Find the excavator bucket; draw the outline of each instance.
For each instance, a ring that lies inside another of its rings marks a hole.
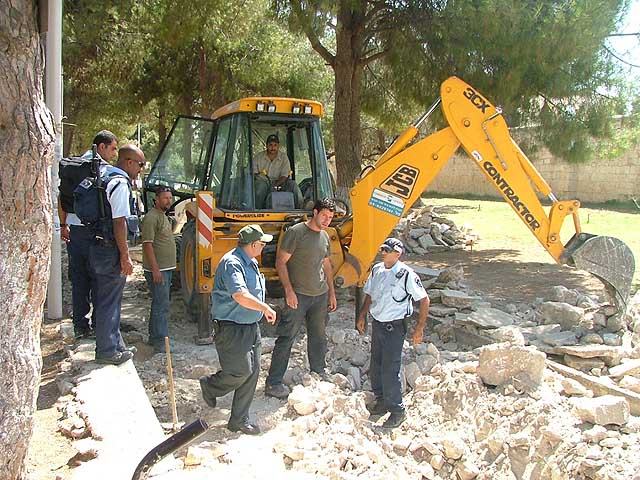
[[[629,296],[635,269],[635,262],[633,254],[628,246],[620,240],[614,237],[593,235],[586,233],[581,233],[575,235],[566,245],[562,258],[567,264],[589,272],[601,280],[604,284],[608,293],[612,298],[619,311],[623,311]]]

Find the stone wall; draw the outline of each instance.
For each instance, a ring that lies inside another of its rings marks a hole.
[[[619,158],[600,157],[587,164],[570,164],[555,158],[547,152],[539,152],[535,157],[530,159],[557,197],[562,200],[577,199],[583,202],[604,202],[610,200],[628,201],[632,198],[640,198],[640,148],[636,147],[629,150]],[[430,186],[427,192],[436,192],[441,194],[454,195],[470,194],[496,197],[500,198],[499,194],[478,168],[474,167],[475,163],[464,154],[458,154],[449,161]]]

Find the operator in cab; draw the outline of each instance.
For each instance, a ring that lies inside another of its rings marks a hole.
[[[267,137],[266,144],[266,150],[258,153],[253,157],[254,178],[255,200],[256,208],[273,208],[272,193],[277,191],[290,192],[293,198],[293,202],[292,208],[301,208],[303,202],[303,198],[300,189],[294,180],[289,177],[292,173],[289,160],[285,152],[280,152],[280,144],[279,137],[275,134],[271,134]]]

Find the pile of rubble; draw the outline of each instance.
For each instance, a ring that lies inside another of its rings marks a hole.
[[[452,249],[462,249],[468,245],[473,245],[479,238],[470,226],[457,227],[453,221],[439,215],[437,206],[425,206],[412,209],[407,215],[400,220],[391,235],[402,240],[408,253],[413,253],[419,255],[446,251]]]
[[[264,397],[263,384],[275,340],[266,324],[262,344],[262,372],[251,413],[265,433],[251,438],[229,433],[225,428],[232,399],[230,395],[219,399],[218,408],[210,409],[201,398],[198,378],[218,369],[215,347],[193,345],[196,326],[186,321],[180,302],[174,302],[170,329],[178,417],[187,423],[202,417],[212,428],[205,439],[182,453],[180,470],[191,477],[174,476],[165,478],[201,478],[217,473],[242,478],[262,478],[267,470],[285,478],[413,478],[470,480],[476,479],[632,479],[640,469],[640,398],[635,387],[640,381],[640,292],[632,300],[626,315],[618,315],[607,305],[563,287],[555,287],[553,298],[528,304],[508,305],[500,311],[462,283],[463,271],[459,266],[439,271],[416,266],[432,301],[424,343],[414,346],[404,344],[402,377],[408,420],[392,432],[381,427],[384,418],[370,417],[364,405],[372,399],[368,375],[370,336],[358,334],[353,327],[353,297],[343,296],[327,327],[329,383],[309,373],[304,335],[295,343],[285,381],[293,390],[287,402]],[[159,420],[170,423],[171,413],[165,356],[148,354],[136,356],[136,367]],[[61,426],[71,437],[86,435],[71,406]],[[124,334],[128,344],[139,341],[146,325],[143,318],[128,320],[133,330]],[[141,279],[127,293],[143,304],[149,300]],[[59,383],[69,391],[69,383]]]

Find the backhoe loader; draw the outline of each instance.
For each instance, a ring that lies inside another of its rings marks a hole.
[[[183,297],[199,318],[198,342],[209,340],[209,300],[216,265],[223,254],[235,246],[238,231],[247,224],[258,223],[275,238],[265,249],[260,259],[261,269],[275,291],[277,286],[275,256],[283,234],[291,225],[308,217],[314,199],[333,196],[334,187],[330,176],[320,128],[322,104],[303,99],[254,97],[242,99],[217,110],[211,119],[179,116],[145,183],[145,200],[149,201],[157,185],[172,187],[176,200],[173,207],[177,220],[174,232],[180,237],[180,265]],[[502,196],[539,242],[557,262],[588,271],[601,279],[617,305],[626,304],[636,264],[631,250],[619,239],[582,232],[578,212],[580,205],[578,200],[558,200],[547,183],[513,140],[500,110],[491,104],[485,96],[459,78],[451,77],[442,83],[440,97],[425,113],[400,135],[374,165],[364,169],[350,192],[349,200],[328,229],[335,283],[337,287],[363,286],[380,245],[460,146]],[[255,170],[254,155],[265,147],[267,136],[278,135],[290,161],[292,178],[297,184],[304,199],[303,205],[295,205],[291,192],[274,191],[267,206],[254,196],[254,184],[262,173]],[[448,126],[425,138],[416,140],[419,127],[440,106]],[[572,216],[575,233],[565,244],[560,240],[560,231],[566,216]],[[551,205],[546,212],[537,194],[549,198]]]

